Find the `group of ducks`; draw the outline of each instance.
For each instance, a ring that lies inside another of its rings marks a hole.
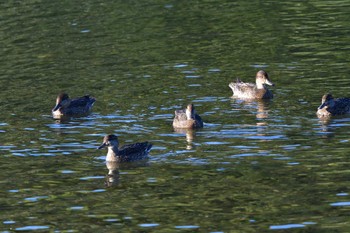
[[[106,162],[127,162],[139,160],[146,158],[153,145],[148,142],[144,142],[126,145],[120,147],[117,135],[110,134],[104,137],[103,142],[98,148],[98,150],[108,146],[108,152],[106,158]],[[244,99],[269,99],[273,98],[272,92],[268,89],[266,85],[274,86],[269,77],[266,71],[261,70],[256,73],[256,83],[246,83],[238,79],[234,82],[230,82],[229,86],[233,92],[233,97]],[[60,119],[72,117],[84,116],[88,115],[91,111],[96,99],[87,95],[76,99],[70,99],[66,93],[62,93],[57,97],[55,106],[52,110],[53,119]],[[334,99],[332,95],[328,93],[323,96],[321,105],[318,107],[317,114],[319,118],[350,113],[350,98],[342,98]],[[196,112],[193,104],[189,104],[185,110],[176,110],[173,122],[173,127],[177,129],[194,129],[203,127],[203,122],[201,118]]]

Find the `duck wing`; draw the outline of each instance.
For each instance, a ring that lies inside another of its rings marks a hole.
[[[195,120],[198,128],[199,127],[203,127],[203,122],[201,117],[197,114],[195,114]]]
[[[234,92],[244,92],[248,90],[254,89],[256,86],[256,85],[252,83],[248,83],[241,81],[238,77],[236,81],[230,83],[229,86],[233,91]]]
[[[185,110],[176,110],[175,113],[175,119],[179,121],[185,121],[187,120],[187,116]]]
[[[236,82],[235,88],[240,91],[242,92],[246,92],[256,88],[256,85],[252,83],[247,83],[240,81],[241,82]]]
[[[131,144],[125,145],[119,148],[119,150],[118,155],[127,156],[138,155],[143,156],[147,154],[150,150],[152,148],[152,144],[146,141],[147,142],[143,142]]]
[[[78,98],[72,99],[71,104],[70,102],[70,106],[79,107],[84,107],[88,105],[92,105],[96,100],[95,98],[88,96],[90,95],[85,95],[85,96]]]
[[[334,112],[334,114],[343,114],[350,113],[350,98],[339,98],[335,100],[335,102],[334,106],[331,110],[331,112]]]

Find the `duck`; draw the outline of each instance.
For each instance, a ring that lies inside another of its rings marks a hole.
[[[180,110],[176,110],[175,112],[175,116],[173,120],[173,126],[174,128],[187,129],[191,129],[202,128],[203,126],[203,122],[201,118],[196,112],[193,104],[188,104],[186,109]]]
[[[320,117],[326,117],[340,115],[350,113],[350,98],[333,98],[332,93],[328,93],[322,96],[322,98],[321,105],[318,107],[317,114]]]
[[[94,103],[95,103],[96,99],[87,95],[78,98],[72,99],[69,98],[68,94],[64,93],[62,93],[57,96],[56,100],[56,104],[54,108],[52,110],[52,115],[54,119],[60,119],[65,117],[80,116],[84,116],[88,115],[91,111]]]
[[[245,99],[271,99],[273,98],[273,94],[266,86],[266,85],[275,86],[275,84],[270,80],[268,75],[266,71],[262,70],[261,70],[257,72],[256,77],[256,82],[255,84],[251,83],[246,83],[238,79],[234,82],[231,82],[229,85],[233,92],[233,97],[235,97]]]
[[[111,134],[110,135],[106,135],[103,139],[103,143],[98,147],[98,149],[102,149],[103,148],[108,147],[108,151],[106,157],[106,161],[109,162],[129,162],[146,159],[152,147],[152,144],[146,141],[132,144],[124,145],[120,147],[119,146],[118,136]]]

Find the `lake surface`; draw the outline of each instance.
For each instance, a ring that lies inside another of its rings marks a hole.
[[[57,232],[325,232],[348,232],[350,228],[349,116],[333,118],[328,121],[319,120],[315,114],[323,94],[330,91],[336,97],[349,97],[350,5],[348,1],[133,1],[59,1],[31,0],[0,3],[1,84],[0,101],[0,232],[30,231]],[[104,163],[106,151],[96,150],[105,134],[118,134],[121,144],[147,140],[153,143],[150,159],[144,162],[117,165]],[[90,94],[98,99],[90,116],[57,123],[50,117],[57,93],[64,91],[74,97]],[[276,97],[270,101],[244,101],[231,98],[232,94],[228,84],[237,78],[252,82],[258,69],[265,69],[276,86],[270,88]],[[173,131],[172,126],[173,112],[184,107],[192,101],[205,123],[203,129],[195,131]]]

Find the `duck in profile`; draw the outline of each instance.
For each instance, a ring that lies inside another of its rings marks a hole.
[[[87,95],[79,98],[71,99],[69,98],[68,94],[64,93],[62,93],[57,96],[56,100],[56,104],[54,108],[52,110],[52,114],[54,119],[60,119],[66,117],[80,116],[84,116],[88,115],[91,111],[94,103],[95,103],[96,99]]]
[[[229,85],[233,92],[233,97],[241,98],[246,99],[272,99],[273,95],[271,91],[265,86],[267,85],[274,86],[274,85],[269,78],[268,73],[263,70],[261,70],[257,72],[256,77],[256,84],[250,83],[246,83],[242,81],[238,78],[236,82],[231,82]]]
[[[152,147],[152,144],[146,141],[147,142],[136,143],[134,144],[130,144],[119,147],[119,143],[118,138],[116,135],[108,135],[104,137],[103,142],[97,149],[101,149],[107,146],[108,148],[108,152],[106,157],[106,161],[109,162],[130,162],[144,159],[148,157],[148,154]]]
[[[182,110],[176,110],[175,112],[175,116],[173,122],[173,127],[176,128],[185,129],[189,129],[202,128],[203,126],[203,122],[201,118],[196,112],[193,104],[188,104],[186,109]]]
[[[333,94],[328,93],[324,95],[323,95],[321,104],[318,108],[317,113],[318,117],[326,117],[350,113],[350,98],[340,98],[334,99],[332,95]]]

